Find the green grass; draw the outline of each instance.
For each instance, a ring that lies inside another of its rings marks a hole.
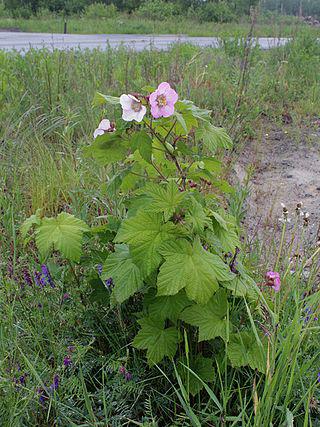
[[[319,67],[319,48],[309,33],[299,36],[291,46],[266,52],[255,49],[251,52],[245,95],[239,108],[235,106],[239,96],[239,81],[241,74],[241,59],[244,47],[238,48],[237,41],[225,43],[222,50],[200,49],[188,45],[176,47],[168,52],[145,51],[137,53],[123,49],[91,52],[64,52],[30,51],[22,57],[16,53],[0,53],[1,138],[6,142],[0,146],[3,166],[0,172],[0,182],[9,189],[6,198],[13,192],[22,201],[16,213],[26,215],[45,205],[47,212],[56,212],[71,201],[71,191],[87,193],[88,188],[95,192],[101,179],[101,172],[94,170],[81,157],[81,148],[91,140],[92,133],[103,114],[101,110],[91,107],[93,95],[97,90],[115,95],[137,90],[147,82],[153,84],[166,79],[176,86],[181,98],[193,99],[198,105],[212,109],[215,122],[226,127],[238,144],[255,135],[261,121],[266,117],[280,124],[283,113],[290,112],[297,125],[303,118],[316,116],[319,110],[319,75],[313,71]]]
[[[121,15],[120,14],[113,18],[106,18],[96,19],[88,18],[70,17],[67,22],[68,33],[97,34],[183,34],[191,36],[228,36],[232,35],[244,37],[248,34],[250,25],[249,20],[243,19],[239,22],[225,23],[216,23],[212,22],[202,23],[182,17],[160,21],[135,16]],[[45,17],[25,19],[0,18],[0,29],[17,29],[21,31],[32,32],[46,32],[62,33],[64,29],[64,19],[61,17]],[[291,18],[274,19],[269,22],[259,21],[255,30],[256,36],[271,37],[278,37],[293,36],[297,33],[297,28],[302,27],[307,29],[315,36],[320,34],[320,30],[316,27],[308,27]]]
[[[120,112],[91,107],[95,91],[117,95],[166,80],[173,84],[181,97],[191,99],[201,106],[211,108],[215,124],[225,126],[233,137],[238,148],[249,138],[254,138],[266,121],[282,125],[282,114],[289,111],[297,127],[320,114],[320,75],[314,71],[320,67],[320,50],[311,33],[300,33],[290,46],[266,52],[255,49],[251,52],[242,101],[238,107],[243,47],[239,49],[236,42],[226,42],[221,50],[201,49],[186,45],[175,47],[167,52],[146,51],[138,53],[122,49],[105,51],[67,52],[30,51],[24,55],[0,52],[0,284],[0,424],[7,427],[54,425],[65,426],[146,425],[217,425],[225,419],[228,426],[250,426],[289,425],[292,416],[297,426],[318,426],[319,420],[317,374],[319,370],[319,325],[314,319],[318,314],[319,292],[315,293],[319,269],[316,254],[307,269],[305,265],[313,252],[304,251],[302,260],[293,275],[287,257],[289,249],[285,244],[279,258],[283,281],[281,295],[264,294],[277,317],[271,320],[264,310],[250,313],[256,328],[265,327],[270,337],[269,372],[266,378],[246,368],[241,371],[225,367],[225,360],[219,360],[214,381],[206,391],[194,399],[188,399],[170,361],[158,368],[149,369],[142,355],[129,346],[137,329],[136,318],[129,313],[141,308],[138,298],[120,309],[111,309],[102,303],[98,289],[91,293],[89,284],[84,280],[85,259],[81,268],[72,269],[55,255],[49,264],[56,286],[43,289],[25,284],[25,271],[39,270],[38,256],[32,243],[25,247],[19,234],[20,223],[38,208],[43,208],[49,216],[65,209],[94,225],[98,223],[97,217],[106,214],[111,195],[112,175],[109,169],[99,167],[82,157],[82,148],[92,140],[92,132],[105,114],[110,117]],[[261,249],[246,253],[245,260],[259,283],[269,265],[261,265],[262,253],[268,249]],[[240,218],[245,191],[237,193],[231,203],[234,213]],[[118,370],[123,364],[133,375],[133,381],[126,382]],[[56,374],[60,377],[59,389],[54,393],[46,392]],[[74,346],[71,367],[65,367],[62,360],[71,353],[67,346]],[[87,243],[87,250],[99,255],[101,248]],[[309,321],[305,310],[310,307],[314,313]],[[27,372],[25,384],[19,380]],[[44,404],[38,401],[42,393]]]

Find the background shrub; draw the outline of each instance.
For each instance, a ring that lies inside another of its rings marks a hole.
[[[138,15],[144,18],[156,20],[164,20],[178,15],[181,13],[181,9],[178,4],[162,1],[164,0],[150,0],[152,1],[147,1],[142,4],[137,11]]]
[[[236,19],[235,15],[229,5],[225,2],[214,3],[210,2],[204,4],[195,11],[196,15],[201,22],[230,22]]]
[[[93,3],[93,4],[86,6],[84,10],[83,16],[86,18],[110,18],[115,17],[117,13],[117,9],[115,5],[111,4],[107,5],[102,3]]]

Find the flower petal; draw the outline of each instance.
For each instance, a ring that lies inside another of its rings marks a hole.
[[[156,90],[155,92],[151,93],[149,97],[149,102],[151,105],[156,102],[158,94]]]
[[[157,104],[153,104],[151,107],[151,113],[153,117],[157,119],[158,118],[162,116],[161,110],[158,106]]]
[[[168,104],[174,104],[176,103],[178,99],[178,95],[176,91],[174,89],[170,88],[165,94],[166,98]]]
[[[105,130],[103,131],[107,131],[111,128],[110,121],[107,119],[103,119],[100,123],[98,127],[100,129]]]
[[[160,83],[157,89],[158,95],[160,94],[164,94],[167,91],[171,89],[170,84],[166,82],[161,82],[163,83]]]
[[[169,104],[167,104],[167,105],[161,108],[161,115],[164,117],[168,117],[174,114],[174,106]]]
[[[127,95],[126,94],[122,94],[120,97],[120,103],[123,109],[130,109],[132,103],[132,99]]]
[[[135,119],[135,114],[136,114],[133,110],[129,109],[123,109],[122,119],[125,121],[131,121]]]
[[[135,119],[137,122],[141,122],[146,113],[146,107],[144,106],[142,106],[140,111],[136,113],[136,115]]]
[[[128,97],[132,100],[138,102],[140,102],[139,99],[138,99],[134,96],[130,94],[128,94]]]
[[[95,130],[93,135],[94,139],[98,138],[96,137],[102,135],[105,133],[103,129],[99,129],[99,128]]]

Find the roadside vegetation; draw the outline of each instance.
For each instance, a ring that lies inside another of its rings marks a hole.
[[[61,2],[53,0],[49,2],[34,1],[22,2],[10,0],[0,4],[0,29],[15,30],[31,32],[51,32],[60,33],[64,32],[65,26],[68,33],[131,34],[186,34],[192,36],[247,36],[251,24],[250,11],[257,2],[248,0],[229,2],[202,2],[183,0],[174,2],[161,0],[155,0],[144,2],[115,2],[110,4],[86,2]],[[282,9],[282,14],[271,4],[261,4],[255,25],[257,36],[274,37],[294,36],[300,26],[308,27],[299,16],[296,9],[292,8]],[[311,13],[316,17],[320,12],[315,5],[312,9],[309,1],[309,7],[303,10],[306,14]],[[309,31],[316,35],[320,33],[319,26],[310,26]]]
[[[126,50],[62,51],[30,50],[24,54],[0,52],[0,309],[0,421],[2,426],[92,425],[188,426],[214,425],[221,426],[318,426],[320,417],[319,284],[319,241],[305,241],[306,227],[317,227],[298,203],[294,214],[279,206],[280,230],[271,243],[249,242],[242,224],[246,212],[245,195],[250,191],[249,176],[245,187],[232,186],[234,166],[240,151],[249,140],[260,140],[266,124],[296,128],[316,126],[320,105],[320,45],[309,30],[299,31],[287,46],[266,51],[251,47],[237,39],[224,42],[222,49],[201,49],[188,45],[177,45],[167,52]],[[167,92],[162,106],[170,105],[169,117],[162,117],[155,105],[161,82],[169,82],[173,92]],[[136,110],[123,113],[119,95],[134,93],[139,101]],[[143,111],[143,121],[126,121],[134,116]]]

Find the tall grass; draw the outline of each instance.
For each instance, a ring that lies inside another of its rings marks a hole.
[[[91,19],[87,17],[70,17],[67,21],[67,25],[68,33],[99,34],[185,34],[191,36],[246,36],[249,30],[250,25],[249,20],[244,18],[239,22],[226,23],[204,22],[201,23],[195,19],[178,16],[170,19],[160,20],[156,20],[123,14],[118,14],[117,16],[109,18]],[[29,19],[17,18],[16,19],[0,17],[0,28],[5,29],[17,29],[21,31],[34,32],[45,32],[63,33],[64,29],[64,17],[49,16],[33,17]],[[257,36],[266,37],[283,37],[294,36],[298,28],[305,28],[314,36],[319,35],[319,30],[316,26],[308,28],[306,24],[301,24],[297,19],[281,18],[268,22],[262,19],[258,24],[255,31]]]
[[[0,53],[1,108],[0,113],[2,142],[0,149],[2,159],[1,180],[8,189],[24,198],[23,206],[18,206],[28,214],[44,204],[50,213],[70,201],[70,191],[93,187],[99,177],[81,157],[80,152],[83,145],[87,144],[98,121],[102,116],[102,112],[92,108],[91,101],[96,90],[116,94],[134,91],[148,83],[155,84],[159,81],[168,80],[176,86],[181,98],[186,97],[205,107],[212,109],[216,123],[227,128],[238,143],[253,136],[263,116],[280,123],[283,113],[289,111],[298,124],[301,117],[316,115],[319,110],[319,74],[313,71],[319,67],[320,58],[319,47],[311,36],[307,34],[299,37],[289,46],[264,53],[256,47],[251,53],[249,61],[249,82],[240,107],[236,110],[242,51],[235,42],[226,42],[221,50],[201,49],[186,45],[175,46],[168,52],[158,52],[151,50],[138,53],[123,49],[87,52],[74,51],[66,52],[31,51],[22,56],[16,53]]]

